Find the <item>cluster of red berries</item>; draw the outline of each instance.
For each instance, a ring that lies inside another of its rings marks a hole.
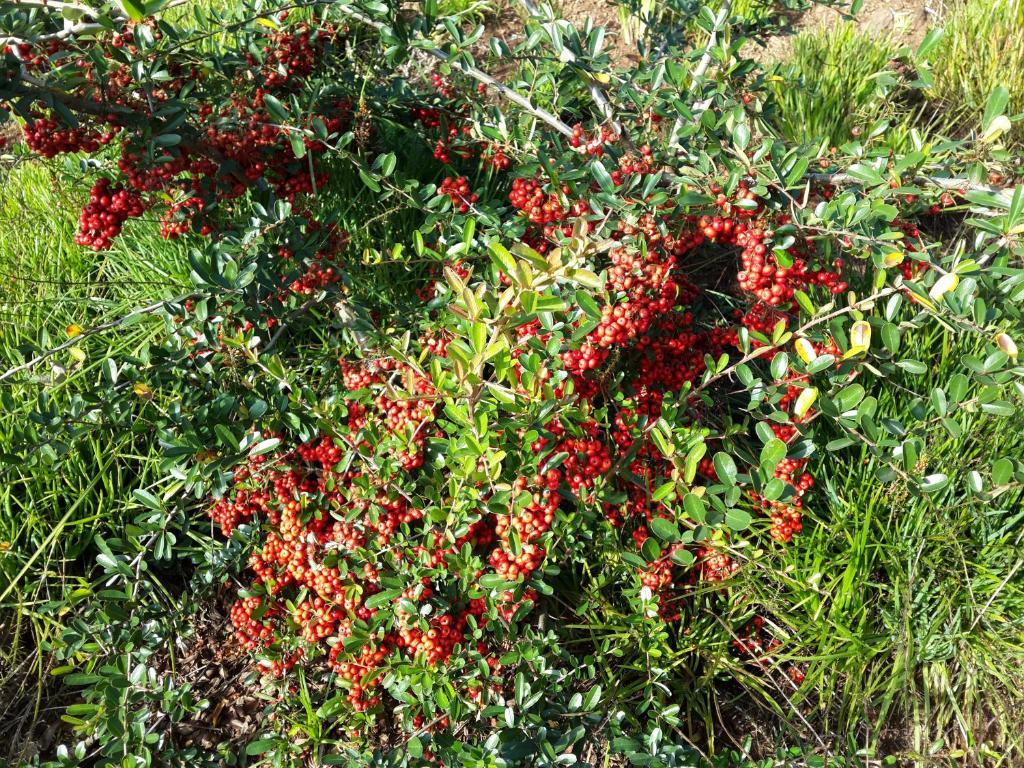
[[[383,561],[374,554],[395,549],[397,557],[388,570],[390,583],[415,567],[428,567],[441,580],[465,545],[491,552],[488,559],[495,571],[509,580],[528,575],[540,565],[545,551],[535,541],[550,526],[558,501],[561,473],[551,469],[543,479],[545,491],[533,493],[531,504],[510,516],[490,516],[476,521],[459,539],[448,541],[423,521],[423,515],[404,495],[390,493],[386,484],[360,470],[340,468],[346,452],[344,442],[325,436],[271,456],[259,456],[237,470],[233,495],[212,505],[210,515],[228,534],[240,521],[258,517],[267,526],[261,546],[248,561],[255,578],[250,591],[261,594],[238,599],[230,613],[238,641],[247,648],[262,648],[279,656],[260,665],[264,673],[284,675],[303,655],[303,647],[289,652],[288,625],[294,626],[305,647],[328,646],[327,662],[347,686],[349,703],[358,712],[380,705],[379,684],[383,667],[392,654],[430,666],[445,664],[461,647],[465,652],[467,619],[475,615],[478,625],[487,609],[484,598],[467,596],[442,610],[431,577],[419,576],[391,601],[395,609],[396,626],[354,646],[349,643],[356,622],[369,622],[380,608],[368,601],[381,590]],[[507,620],[536,594],[528,588],[518,596],[510,590],[499,595],[499,613]],[[380,386],[380,374],[361,371],[356,363],[343,365],[344,380],[361,388]],[[485,642],[479,640],[471,646],[496,673],[501,664]],[[424,612],[406,610],[410,602],[433,608]],[[478,699],[482,689],[477,685],[464,693]],[[515,484],[519,492],[528,494],[525,478]],[[519,542],[511,544],[512,527],[518,532]],[[301,592],[308,596],[292,603],[291,597]],[[368,480],[372,490],[360,491]],[[408,532],[396,539],[400,528]]]
[[[509,200],[513,207],[525,213],[530,222],[540,225],[561,221],[565,214],[562,204],[558,195],[545,193],[541,182],[536,179],[515,178],[509,196]],[[569,194],[569,187],[562,187],[562,194]]]
[[[75,238],[76,243],[99,251],[109,247],[113,240],[121,231],[124,224],[128,219],[141,216],[145,209],[142,199],[136,194],[121,187],[112,186],[107,178],[102,178],[95,183],[90,194],[90,201],[85,207],[80,215],[78,232]]]
[[[232,77],[238,88],[229,102],[217,109],[203,98],[204,71],[175,62],[167,64],[169,78],[141,93],[129,67],[114,63],[102,74],[92,60],[82,59],[78,62],[82,83],[75,95],[85,100],[112,105],[110,114],[91,118],[93,124],[66,128],[50,113],[36,113],[25,129],[26,146],[46,158],[69,152],[97,153],[121,132],[126,110],[148,119],[155,106],[187,92],[204,127],[182,128],[182,139],[174,146],[157,153],[156,157],[131,137],[123,142],[118,167],[121,177],[109,196],[115,198],[108,208],[94,199],[84,213],[79,235],[81,244],[97,249],[108,248],[124,219],[140,208],[162,208],[161,233],[171,239],[189,232],[212,234],[211,224],[195,220],[215,204],[237,198],[262,180],[268,183],[279,197],[294,202],[314,191],[315,158],[327,149],[320,140],[304,139],[309,159],[296,157],[291,134],[275,124],[264,103],[272,91],[290,90],[302,84],[341,36],[330,24],[316,30],[302,23],[294,28],[265,33],[262,62],[248,53],[248,64],[263,75],[253,80],[251,71],[237,71]],[[351,102],[343,100],[318,106],[318,119],[331,134],[341,131],[352,122]],[[113,49],[125,49],[136,56],[150,56],[135,47],[135,23],[104,41]],[[26,50],[14,51],[21,57],[50,67],[45,53]],[[155,40],[162,34],[155,24],[146,21]]]
[[[24,128],[24,140],[29,149],[46,158],[52,158],[60,154],[79,152],[92,154],[96,152],[109,143],[116,137],[120,129],[114,123],[114,115],[108,117],[112,124],[109,128],[102,130],[94,126],[81,125],[75,128],[63,127],[56,120],[37,114]]]
[[[334,35],[332,27],[322,30],[311,30],[308,24],[302,23],[292,29],[273,32],[262,50],[264,60],[263,69],[265,86],[269,89],[283,89],[291,87],[299,87],[311,73],[324,48]],[[250,65],[256,65],[256,59],[250,55]]]
[[[161,217],[161,235],[166,239],[176,239],[182,235],[187,233],[193,229],[195,220],[203,211],[205,207],[205,202],[201,197],[191,196],[184,200],[170,205]],[[203,223],[194,228],[201,234],[208,235],[212,232],[212,227],[207,223]]]
[[[572,147],[581,149],[588,155],[599,157],[603,156],[605,144],[616,142],[618,137],[614,130],[607,126],[601,126],[589,137],[581,124],[575,124],[569,142]]]
[[[446,177],[442,182],[438,190],[439,194],[447,196],[451,199],[454,209],[463,214],[468,213],[479,198],[477,194],[471,190],[468,179],[462,175],[458,177]]]

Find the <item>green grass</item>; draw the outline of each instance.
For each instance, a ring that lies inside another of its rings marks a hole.
[[[153,435],[147,432],[144,411],[139,416],[136,430],[89,429],[78,439],[69,433],[37,440],[35,414],[46,410],[39,399],[42,392],[55,407],[66,407],[73,397],[87,397],[100,381],[99,365],[106,356],[131,354],[159,334],[161,323],[151,319],[82,341],[83,360],[66,351],[0,384],[0,392],[11,407],[0,409],[0,445],[14,456],[0,464],[0,666],[0,682],[7,694],[0,708],[0,718],[21,716],[24,712],[3,712],[36,681],[44,681],[45,661],[38,648],[59,629],[60,614],[45,603],[64,600],[79,584],[80,564],[76,561],[97,534],[114,535],[136,511],[131,492],[156,480]],[[60,184],[61,173],[31,162],[4,175],[0,208],[0,277],[6,286],[0,304],[0,369],[6,371],[41,349],[66,341],[71,324],[87,329],[159,297],[180,294],[187,281],[181,266],[187,264],[182,246],[161,240],[150,223],[137,222],[111,251],[98,255],[73,244],[81,193],[72,195]]]
[[[779,567],[748,570],[739,589],[755,605],[762,604],[788,639],[780,656],[806,665],[807,679],[792,704],[806,709],[808,719],[822,734],[857,735],[856,743],[921,759],[955,764],[960,757],[1010,766],[1024,761],[1024,738],[1016,726],[1024,699],[1024,573],[1019,552],[1024,536],[1020,489],[985,502],[968,494],[962,480],[973,469],[986,478],[995,458],[1024,456],[1024,416],[998,420],[983,414],[962,413],[963,438],[955,439],[938,423],[929,433],[919,470],[946,472],[960,481],[936,496],[914,497],[901,480],[884,484],[874,476],[879,464],[866,450],[851,448],[818,461],[820,482],[803,535],[793,541]],[[879,399],[879,411],[898,415],[909,423],[922,398],[914,394],[945,384],[965,350],[940,335],[920,340],[920,359],[940,361],[927,376],[911,377],[888,388]]]
[[[934,84],[928,95],[950,123],[961,128],[961,132],[977,130],[989,94],[999,85],[1006,86],[1010,95],[1009,114],[1017,114],[1024,110],[1024,0],[959,0],[951,4],[941,23],[945,33],[932,61]],[[1013,139],[1018,142],[1024,140],[1024,123],[1017,122],[1012,133]]]
[[[856,137],[856,131],[865,131],[880,119],[889,119],[892,125],[886,140],[898,148],[907,140],[910,125],[916,116],[907,109],[893,106],[878,86],[878,75],[886,71],[897,47],[885,38],[877,39],[858,31],[853,23],[841,23],[832,28],[803,33],[794,38],[792,55],[781,70],[781,79],[774,82],[773,93],[779,109],[774,124],[784,136],[794,141],[815,142],[825,139],[836,146]]]

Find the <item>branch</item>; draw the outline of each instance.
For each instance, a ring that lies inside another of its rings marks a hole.
[[[479,69],[455,59],[450,55],[434,47],[426,47],[421,50],[466,75],[496,90],[506,99],[516,104],[539,120],[545,123],[566,137],[573,137],[573,131],[569,126],[547,110],[535,106],[525,97]],[[386,26],[383,22],[370,18],[357,11],[344,6],[338,6],[342,13],[379,31],[385,30]],[[431,42],[421,38],[423,42]]]
[[[19,77],[19,81],[35,88],[35,92],[25,89],[16,89],[15,94],[32,96],[38,98],[42,95],[47,95],[60,102],[71,110],[79,113],[103,117],[113,115],[124,120],[127,125],[148,126],[152,120],[151,116],[127,106],[75,96],[65,92],[32,75],[23,72]]]
[[[710,67],[713,57],[713,50],[717,43],[719,34],[724,28],[727,20],[731,12],[732,0],[723,0],[723,3],[715,17],[706,48],[700,60],[691,75],[690,91],[691,95],[698,85],[700,79],[704,77]],[[696,121],[700,114],[707,110],[711,103],[712,99],[708,98],[697,102],[693,106],[693,120]],[[682,126],[682,119],[680,115],[675,122],[670,138],[670,145],[678,143],[676,138]]]
[[[920,186],[938,188],[946,191],[962,193],[966,191],[981,191],[997,195],[1009,189],[985,183],[976,182],[962,177],[945,178],[919,174],[910,180],[914,184]],[[834,186],[855,186],[864,185],[864,181],[851,176],[847,173],[808,173],[805,178],[813,182],[828,184]]]
[[[84,339],[97,334],[120,327],[130,320],[153,313],[170,303],[179,303],[200,294],[193,292],[171,299],[161,300],[140,308],[135,309],[119,318],[96,326],[74,336],[67,341],[57,346],[42,352],[27,362],[9,369],[0,376],[0,383],[23,371],[29,370],[50,357],[76,345]]]
[[[66,27],[58,32],[40,35],[29,39],[25,39],[13,36],[0,37],[0,45],[15,45],[25,43],[31,43],[65,39],[88,33],[109,31],[103,25],[93,22],[80,22]]]
[[[69,10],[93,17],[97,17],[101,10],[89,6],[73,2],[65,2],[58,0],[3,0],[0,5],[12,5],[16,8],[38,8],[57,11]]]
[[[589,92],[605,122],[611,124],[618,136],[623,134],[621,124],[615,117],[613,108],[602,87],[590,77],[588,88]],[[539,12],[532,0],[520,0],[529,17],[538,18]],[[568,63],[576,62],[576,55],[564,47],[560,58]]]

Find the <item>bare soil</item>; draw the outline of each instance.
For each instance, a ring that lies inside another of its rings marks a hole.
[[[913,47],[920,43],[929,28],[938,22],[940,13],[936,6],[941,5],[941,0],[934,2],[927,0],[867,0],[853,22],[847,22],[840,12],[832,8],[818,5],[803,13],[794,16],[785,34],[773,37],[767,41],[766,47],[751,52],[751,56],[765,63],[783,61],[792,53],[793,37],[801,32],[832,28],[843,23],[854,23],[859,30],[877,38],[888,38],[898,46],[908,45]]]
[[[943,0],[866,0],[853,23],[861,30],[875,37],[888,37],[897,45],[917,46],[929,28],[937,23],[941,15]],[[589,18],[595,24],[607,29],[606,47],[616,64],[625,64],[638,58],[635,46],[627,43],[622,32],[617,4],[608,0],[562,0],[558,7],[563,17],[579,25]],[[749,56],[765,63],[785,60],[792,51],[792,38],[801,32],[829,28],[846,22],[843,14],[832,8],[816,5],[807,11],[792,15],[786,24],[784,33],[770,38],[765,46],[751,45]],[[512,46],[523,40],[522,10],[515,2],[504,5],[488,25],[491,35],[500,37]]]

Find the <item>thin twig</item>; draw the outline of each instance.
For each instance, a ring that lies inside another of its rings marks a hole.
[[[606,123],[610,124],[618,135],[623,135],[621,123],[616,119],[613,108],[603,88],[592,78],[588,77],[588,90],[592,98]],[[532,0],[521,0],[521,3],[529,16],[538,20],[540,16],[538,9]],[[564,47],[559,59],[568,63],[575,63],[576,55]]]
[[[719,33],[723,30],[731,12],[732,0],[724,0],[716,15],[705,51],[691,75],[690,92],[692,94],[710,67],[713,57],[713,50],[717,44]],[[707,110],[711,103],[712,99],[708,98],[694,104],[692,110],[694,123],[699,118],[700,114]],[[676,120],[670,135],[671,144],[678,144],[677,137],[682,127],[683,118],[679,116]]]
[[[423,51],[468,76],[496,90],[506,99],[516,104],[539,120],[545,123],[566,137],[571,137],[574,133],[569,126],[550,112],[534,105],[520,94],[486,73],[457,59],[435,47],[424,47]],[[385,24],[344,6],[339,6],[342,13],[379,31],[386,28]]]
[[[194,292],[171,299],[164,299],[134,310],[114,320],[103,323],[80,333],[60,345],[44,351],[27,362],[9,369],[0,376],[0,382],[4,381],[21,372],[32,369],[41,362],[58,353],[77,345],[85,338],[117,328],[134,318],[154,313],[170,303],[178,303],[192,298],[198,294]]]

